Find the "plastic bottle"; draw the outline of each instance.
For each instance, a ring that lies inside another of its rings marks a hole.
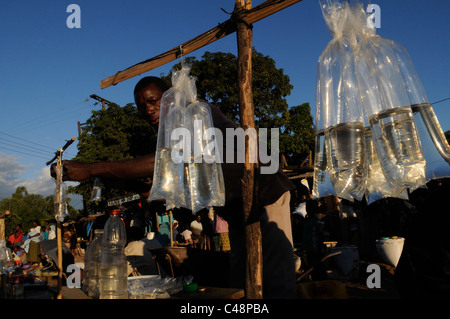
[[[23,299],[24,297],[24,280],[25,278],[24,273],[21,267],[21,263],[20,259],[15,261],[15,266],[14,270],[11,274],[11,282],[10,280],[11,288],[11,295],[13,299]]]
[[[100,290],[100,299],[128,299],[127,282],[127,261],[124,253],[124,249],[126,242],[126,235],[125,226],[120,216],[121,214],[120,209],[111,210],[110,216],[104,227],[104,232],[102,240],[101,263],[99,282]]]
[[[14,262],[12,254],[10,249],[6,245],[6,240],[0,240],[0,273],[1,279],[0,284],[1,282],[0,297],[1,299],[5,299],[9,297],[10,291],[10,280],[9,276],[10,272],[14,269]]]
[[[104,230],[102,229],[95,229],[95,236],[90,246],[90,254],[89,273],[88,277],[89,277],[88,287],[87,291],[87,295],[93,298],[98,299],[100,295],[99,286],[99,276],[101,264],[101,255],[102,241]]]
[[[6,246],[6,241],[4,240],[0,240],[0,273],[3,274],[7,274],[11,272],[13,270],[14,264],[13,258],[11,250],[7,247]]]
[[[88,291],[90,283],[91,265],[91,258],[92,260],[91,251],[92,243],[89,243],[86,248],[84,258],[83,280],[82,287],[82,291],[86,294],[88,294]]]

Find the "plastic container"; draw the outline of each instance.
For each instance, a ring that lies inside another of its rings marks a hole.
[[[84,261],[85,265],[83,276],[83,291],[90,297],[98,299],[99,297],[99,274],[101,246],[101,242],[103,234],[103,229],[96,229],[94,238],[87,248]]]
[[[95,229],[95,235],[94,239],[91,243],[90,247],[91,253],[91,257],[89,267],[90,267],[89,272],[89,279],[87,295],[93,298],[98,299],[100,295],[99,286],[99,276],[101,265],[101,261],[102,241],[104,230],[102,229]]]
[[[13,270],[14,266],[14,262],[11,250],[6,246],[6,241],[4,240],[0,240],[0,274],[8,274]]]
[[[382,238],[376,241],[376,245],[378,252],[383,260],[394,267],[396,267],[401,256],[404,244],[404,238],[402,237],[392,236],[394,237]]]
[[[12,299],[24,299],[24,282],[25,278],[24,273],[21,267],[21,263],[20,259],[15,261],[15,266],[14,270],[11,274],[11,279],[10,283],[11,287],[11,295]]]
[[[127,261],[124,253],[124,249],[126,242],[126,236],[125,225],[121,218],[121,212],[119,208],[111,211],[110,216],[104,227],[104,232],[102,240],[101,255],[101,264],[99,277],[100,295],[100,299],[128,299],[127,284]]]
[[[348,275],[355,269],[359,262],[359,255],[357,246],[352,245],[348,246],[337,246],[329,248],[331,253],[340,251],[342,253],[333,257],[335,263],[341,273],[345,275]]]

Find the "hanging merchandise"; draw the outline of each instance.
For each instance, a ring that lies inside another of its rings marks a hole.
[[[408,192],[402,187],[397,187],[388,181],[383,173],[380,161],[372,139],[372,133],[370,127],[366,126],[365,132],[366,134],[366,155],[367,171],[368,173],[366,182],[365,195],[366,201],[368,205],[380,199],[390,197],[394,197],[408,200]]]
[[[361,38],[358,44],[355,56],[355,62],[358,78],[359,89],[362,95],[365,114],[368,119],[372,135],[372,139],[386,179],[399,191],[408,189],[412,191],[419,187],[425,185],[425,161],[414,118],[409,97],[405,85],[400,66],[403,57],[396,54],[402,50],[400,45],[394,41],[383,38],[375,34],[375,29],[367,26],[367,17],[362,6],[355,6],[353,10],[355,24],[359,24]]]
[[[217,141],[211,137],[215,136],[211,111],[209,107],[206,103],[198,101],[197,96],[196,83],[196,77],[190,76],[189,80],[186,84],[185,89],[188,104],[185,116],[185,124],[191,136],[190,156],[184,160],[188,165],[190,188],[191,210],[194,213],[208,206],[224,206],[225,202],[225,194],[222,168],[220,162],[220,158]]]
[[[424,187],[430,179],[450,177],[450,147],[428,99],[423,86],[406,49],[395,41],[377,36],[373,25],[368,25],[368,15],[361,4],[352,5],[333,0],[319,0],[323,14],[333,38],[320,57],[318,66],[316,90],[316,146],[313,197],[332,195],[347,199],[360,199],[363,194],[369,204],[381,198],[390,197],[408,199],[408,193],[420,187]]]
[[[55,210],[55,219],[59,222],[63,222],[65,218],[69,216],[69,214],[67,206],[67,184],[63,182],[59,182],[56,186],[55,193],[55,197],[54,195],[55,200],[54,204]]]
[[[96,177],[94,181],[93,188],[91,194],[91,196],[89,201],[93,202],[97,202],[101,201],[102,183],[100,178]]]
[[[398,45],[393,47],[399,62],[399,67],[403,77],[419,135],[421,142],[426,163],[426,181],[433,179],[450,177],[450,147],[440,124],[429,101],[422,83],[418,75],[410,57],[407,51],[403,46]]]
[[[322,11],[329,30],[333,38],[321,54],[318,62],[316,92],[316,142],[315,171],[313,193],[313,197],[322,197],[328,195],[333,195],[350,200],[356,199],[361,200],[364,195],[364,189],[367,176],[365,149],[365,128],[360,95],[357,86],[353,52],[357,41],[356,33],[348,21],[351,17],[349,3],[344,3],[324,1],[321,5]],[[326,183],[328,177],[333,190]]]
[[[151,191],[149,200],[160,200],[165,199],[166,203],[166,211],[176,207],[186,207],[185,184],[188,184],[187,176],[184,172],[184,165],[182,160],[183,156],[183,148],[175,148],[176,144],[172,138],[172,133],[179,129],[184,128],[184,114],[186,106],[186,99],[182,88],[187,77],[185,68],[173,73],[172,78],[172,87],[163,94],[160,104],[160,109],[158,133],[154,172]],[[173,160],[172,155],[178,160]]]
[[[211,113],[208,105],[197,100],[197,95],[195,83],[196,77],[189,76],[190,66],[183,63],[181,70],[175,71],[172,76],[172,87],[164,93],[161,100],[155,168],[153,183],[149,199],[154,200],[166,199],[166,211],[179,206],[190,210],[194,213],[208,206],[223,206],[225,199],[224,185],[222,169],[218,159],[216,140],[208,137],[214,136],[214,128]]]

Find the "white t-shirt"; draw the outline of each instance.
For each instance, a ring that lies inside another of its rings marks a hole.
[[[195,220],[191,222],[190,226],[192,231],[195,233],[200,235],[203,230],[202,224],[196,220]]]
[[[191,239],[191,235],[192,233],[189,229],[185,229],[187,230],[184,230],[181,234],[185,240],[187,240]]]

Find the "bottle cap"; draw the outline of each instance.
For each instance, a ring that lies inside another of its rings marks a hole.
[[[121,210],[119,209],[115,209],[111,211],[110,214],[111,215],[120,215],[121,214]]]

